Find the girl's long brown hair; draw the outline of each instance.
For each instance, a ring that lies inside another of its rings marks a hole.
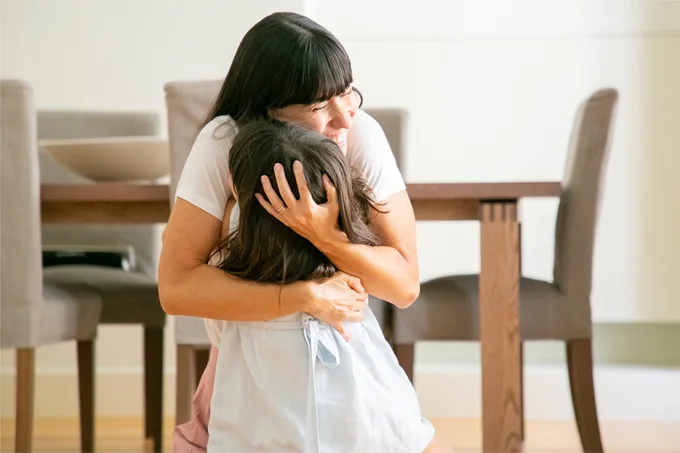
[[[321,175],[326,174],[336,188],[339,210],[338,225],[352,243],[376,246],[381,242],[371,227],[371,217],[379,210],[372,197],[372,193],[363,175],[351,167],[336,143],[321,134],[299,126],[269,119],[253,121],[240,127],[230,151],[229,168],[234,188],[238,195],[239,217],[238,228],[218,243],[217,251],[220,255],[220,268],[243,279],[280,284],[332,276],[337,271],[329,259],[310,242],[279,221],[262,207],[255,197],[255,192],[265,196],[261,182],[261,175],[268,176],[277,194],[279,193],[273,169],[276,162],[283,165],[289,186],[298,199],[299,193],[292,167],[296,159],[302,163],[310,193],[317,204],[324,204],[327,200]]]

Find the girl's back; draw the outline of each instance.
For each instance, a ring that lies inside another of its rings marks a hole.
[[[348,342],[333,328],[302,312],[267,322],[224,322],[222,328],[209,428],[208,452],[358,452],[421,453],[432,440],[434,429],[421,416],[415,392],[393,353],[371,311],[367,308],[364,321],[346,327],[352,339]],[[241,127],[230,156],[230,170],[238,200],[229,216],[229,232],[217,249],[221,268],[243,278],[278,283],[333,275],[335,269],[328,259],[309,243],[264,210],[253,195],[262,189],[260,175],[267,174],[272,182],[276,181],[271,169],[277,161],[284,166],[288,182],[298,198],[300,193],[291,168],[295,159],[302,162],[310,192],[317,204],[326,202],[321,176],[326,173],[336,188],[340,208],[338,226],[353,242],[375,245],[378,241],[370,230],[371,198],[361,177],[353,174],[335,143],[315,133],[290,125],[267,121]]]

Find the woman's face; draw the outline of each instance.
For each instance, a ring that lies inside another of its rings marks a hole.
[[[349,130],[352,126],[353,118],[360,104],[359,95],[350,87],[346,92],[333,98],[328,101],[309,105],[296,104],[273,110],[269,113],[271,117],[281,121],[294,123],[319,132],[335,141],[343,152],[347,153],[347,138]]]

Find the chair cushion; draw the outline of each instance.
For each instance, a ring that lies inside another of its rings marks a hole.
[[[165,325],[166,316],[160,304],[157,284],[152,278],[141,272],[127,272],[120,269],[84,265],[82,266],[57,266],[44,269],[45,281],[63,284],[81,283],[93,289],[101,295],[103,302],[101,322],[109,324],[141,324],[147,327],[161,327]]]
[[[441,277],[422,283],[419,298],[408,308],[394,311],[395,343],[405,344],[428,340],[479,341],[479,275],[462,275]],[[569,316],[569,300],[556,286],[549,282],[521,277],[520,284],[520,333],[523,340],[549,339],[562,340],[574,338],[589,338],[591,333],[591,319],[575,321]]]
[[[93,340],[96,335],[102,309],[102,299],[98,293],[83,285],[57,285],[44,282],[42,286],[43,292],[42,300],[37,303],[11,306],[2,309],[2,329],[0,333],[0,345],[4,348],[33,348],[65,341],[80,340]]]
[[[91,340],[96,338],[97,329],[102,311],[102,298],[97,292],[83,285],[70,284],[56,285],[45,281],[43,290],[45,303],[40,318],[39,344],[48,344],[68,340]]]

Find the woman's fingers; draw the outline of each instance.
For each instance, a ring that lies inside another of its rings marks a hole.
[[[362,311],[366,309],[368,304],[367,303],[367,296],[366,294],[366,299],[362,299],[356,300],[352,302],[348,305],[348,308],[353,311]]]
[[[314,203],[313,199],[309,190],[304,172],[303,166],[300,161],[295,161],[293,165],[293,169],[300,196],[300,200],[303,200],[309,203]]]
[[[283,202],[279,197],[273,187],[268,177],[265,175],[261,177],[262,186],[269,203],[271,204],[275,211],[277,211],[283,206],[285,206]]]
[[[353,276],[341,271],[337,271],[332,278],[337,278],[343,280],[346,285],[356,292],[362,294],[366,292],[362,284],[360,278]]]
[[[343,321],[338,321],[332,324],[332,325],[338,332],[346,341],[350,341],[352,339],[351,338],[347,332],[342,322]]]
[[[365,316],[363,311],[348,311],[350,312],[345,312],[345,316],[344,321],[349,322],[359,322],[363,321],[364,317]]]
[[[325,173],[322,177],[323,184],[326,192],[327,198],[327,204],[333,204],[337,202],[337,194],[336,189],[328,176]]]
[[[283,223],[288,226],[285,218],[276,211],[270,203],[265,200],[263,196],[256,192],[255,196],[260,204],[268,213],[276,218]]]
[[[362,322],[364,319],[364,315],[363,311],[348,311],[338,310],[338,316],[336,316],[336,321],[331,324],[345,339],[346,341],[350,341],[351,337],[345,326],[342,322],[349,322],[353,323]]]
[[[283,166],[277,162],[274,167],[274,171],[279,191],[283,200],[288,207],[294,206],[297,200],[292,191],[288,183]]]
[[[351,288],[358,293],[362,293],[365,294],[365,290],[359,278],[348,274],[343,273],[343,277],[347,283],[350,288]]]

